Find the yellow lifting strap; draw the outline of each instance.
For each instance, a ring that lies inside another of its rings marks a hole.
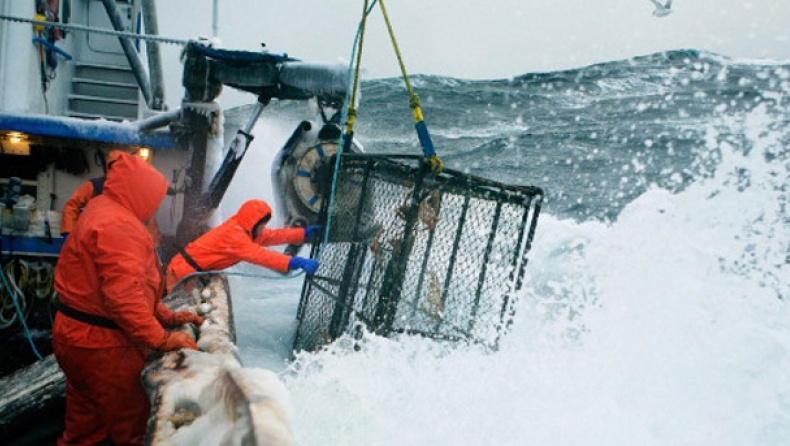
[[[353,129],[356,118],[356,108],[357,94],[362,52],[366,23],[368,12],[368,0],[364,0],[362,19],[360,26],[359,36],[353,80],[353,86],[351,92],[351,98],[349,107],[347,113],[347,118],[345,132],[344,151],[350,150],[350,145],[353,138]]]
[[[444,164],[435,151],[427,126],[424,121],[419,98],[412,88],[394,34],[383,0],[378,0],[399,64],[409,95],[410,101],[410,107],[412,108],[415,121],[415,128],[425,156],[433,172],[438,174],[443,170]]]

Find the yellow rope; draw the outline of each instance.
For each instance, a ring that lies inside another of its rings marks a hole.
[[[413,90],[399,49],[388,15],[385,5],[383,0],[379,0],[379,4],[381,9],[396,56],[399,64],[404,81],[410,97],[410,106],[413,108],[419,108],[419,99],[417,95]]]
[[[383,0],[378,0],[383,16],[401,71],[409,96],[409,102],[412,109],[416,128],[424,154],[432,171],[438,174],[444,169],[444,163],[436,154],[431,139],[424,121],[421,109],[419,96],[415,93],[412,87],[393,31],[385,5]]]
[[[360,35],[357,49],[356,62],[354,73],[352,92],[351,101],[348,109],[346,127],[346,134],[350,136],[353,134],[353,129],[356,118],[356,107],[357,93],[361,63],[362,52],[368,9],[368,0],[365,0],[363,6],[362,21],[360,27]]]

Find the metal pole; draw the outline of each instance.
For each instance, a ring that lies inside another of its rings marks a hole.
[[[151,106],[151,86],[145,69],[131,41],[126,38],[119,38],[120,43],[140,88],[147,105]],[[114,0],[102,0],[109,18],[113,25],[114,29],[120,31],[124,31],[124,20]]]
[[[163,110],[165,98],[162,63],[159,43],[154,41],[146,41],[146,47],[148,54],[148,67],[150,72],[151,92],[152,97],[150,101],[150,107],[154,110]],[[159,31],[156,7],[154,0],[143,0],[142,5],[145,27],[145,34],[152,35],[158,35]]]
[[[217,37],[218,35],[218,0],[213,0],[212,24],[212,29],[213,37]]]

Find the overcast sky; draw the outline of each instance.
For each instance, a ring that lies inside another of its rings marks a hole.
[[[614,60],[671,49],[705,49],[736,58],[790,60],[790,0],[675,0],[672,15],[661,18],[652,17],[653,6],[650,0],[389,0],[385,3],[408,72],[477,79],[510,77],[526,73],[577,67],[601,61]],[[363,0],[219,0],[218,34],[225,48],[256,50],[263,41],[272,52],[284,52],[304,60],[327,61],[348,59],[363,5]],[[158,3],[161,34],[171,37],[188,38],[212,33],[212,0],[165,0]],[[399,69],[378,5],[369,19],[362,62],[368,77],[387,77],[399,75]]]

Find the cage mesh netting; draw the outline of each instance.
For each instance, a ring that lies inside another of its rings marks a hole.
[[[344,334],[357,335],[361,326],[386,337],[395,333],[414,333],[437,339],[465,340],[496,348],[500,334],[510,323],[514,293],[520,289],[544,193],[540,188],[507,185],[447,169],[435,176],[419,157],[344,154],[341,159],[327,244],[321,246],[321,265],[317,273],[305,279],[297,318],[299,322],[293,350],[316,350]],[[323,200],[322,219],[327,222],[329,200]]]

